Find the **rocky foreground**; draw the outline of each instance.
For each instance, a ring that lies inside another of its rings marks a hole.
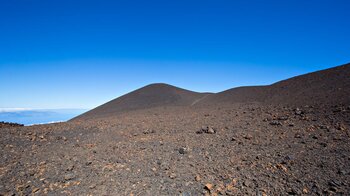
[[[318,105],[297,107],[277,106],[257,104],[230,104],[204,108],[174,107],[163,107],[139,111],[130,112],[101,119],[25,127],[6,127],[0,129],[0,195],[172,195],[326,195],[350,195],[350,105]]]

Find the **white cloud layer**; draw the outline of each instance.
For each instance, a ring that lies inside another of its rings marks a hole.
[[[3,112],[15,112],[26,111],[35,110],[32,108],[0,108],[0,113]]]

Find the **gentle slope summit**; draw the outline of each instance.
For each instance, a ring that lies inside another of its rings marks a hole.
[[[344,104],[350,104],[350,64],[346,64],[341,66],[314,72],[295,77],[272,84],[273,85],[261,86],[240,87],[213,94],[215,93],[199,93],[183,89],[166,84],[159,83],[149,85],[122,96],[87,112],[73,119],[74,120],[82,120],[105,117],[123,113],[130,111],[146,109],[157,107],[182,106],[189,107],[195,106],[198,107],[204,107],[219,104],[248,103],[252,102],[266,104],[293,105],[335,104],[341,103]]]
[[[102,105],[79,116],[72,120],[81,120],[95,118],[106,117],[112,115],[130,111],[137,110],[152,108],[156,107],[179,106],[189,106],[191,105],[205,96],[206,96],[210,93],[199,93],[183,89],[173,86],[167,84],[159,83],[148,85],[132,92],[115,99]]]

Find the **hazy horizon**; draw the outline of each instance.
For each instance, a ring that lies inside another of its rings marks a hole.
[[[42,124],[52,123],[59,122],[64,122],[81,114],[87,111],[87,109],[39,109],[19,108],[0,108],[0,121],[11,122],[27,125]]]

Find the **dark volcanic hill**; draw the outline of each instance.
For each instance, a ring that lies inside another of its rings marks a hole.
[[[350,93],[350,64],[344,65],[295,77],[266,86],[260,86],[240,87],[227,90],[216,94],[206,93],[199,93],[179,88],[165,84],[152,84],[144,87],[113,100],[96,108],[77,117],[71,120],[82,120],[106,117],[130,111],[159,107],[180,106],[196,106],[198,107],[212,105],[230,103],[245,103],[256,102],[270,104],[295,105],[329,104],[340,103],[346,104],[350,103],[349,95]]]
[[[144,87],[122,96],[104,104],[77,117],[72,120],[80,120],[96,118],[105,117],[112,115],[135,110],[146,109],[156,107],[179,106],[190,106],[211,93],[199,93],[179,88],[167,84],[155,83]]]
[[[349,93],[350,95],[350,63],[337,67],[315,72],[310,73],[285,80],[266,86],[242,87],[235,88],[224,91],[207,97],[205,100],[201,101],[201,104],[205,104],[209,105],[217,103],[234,103],[261,102],[271,104],[283,104],[296,105],[305,104],[303,105],[312,104],[342,103],[346,104],[350,102]]]

